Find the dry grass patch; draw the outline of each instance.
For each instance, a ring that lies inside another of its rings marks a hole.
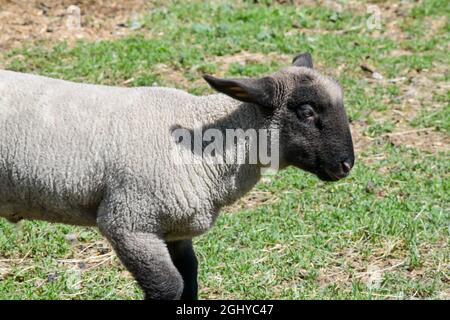
[[[394,145],[398,146],[402,145],[403,146],[416,148],[420,150],[431,152],[433,153],[442,151],[446,152],[450,152],[450,136],[444,133],[439,132],[434,130],[430,128],[416,129],[411,128],[407,128],[403,131],[400,130],[386,135],[387,140]]]
[[[271,205],[277,202],[279,198],[271,192],[258,190],[254,189],[254,190],[250,191],[247,195],[240,199],[232,205],[227,207],[223,209],[223,212],[231,213],[235,213],[239,212],[243,210],[254,209],[264,205]]]
[[[246,51],[242,51],[242,52],[230,55],[220,56],[213,58],[213,62],[217,63],[219,67],[216,74],[222,77],[229,69],[231,64],[238,63],[242,65],[251,64],[267,64],[273,61],[281,62],[282,63],[288,65],[292,62],[292,57],[288,55],[276,53],[270,53],[266,54],[262,53],[255,53]]]
[[[0,0],[0,18],[2,22],[0,26],[0,49],[7,49],[19,47],[28,42],[44,41],[50,43],[66,40],[70,43],[78,39],[98,40],[118,38],[134,32],[128,26],[128,20],[134,15],[148,7],[148,1],[140,0],[118,1],[114,0],[110,1],[102,0],[95,1],[87,0],[64,0],[60,1],[54,0]],[[76,9],[69,9],[70,6],[77,6],[81,11],[80,29],[76,27],[78,13]]]

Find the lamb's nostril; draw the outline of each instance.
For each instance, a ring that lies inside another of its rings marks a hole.
[[[342,161],[342,169],[345,174],[349,173],[351,168],[351,166],[348,162],[344,161],[343,163]]]

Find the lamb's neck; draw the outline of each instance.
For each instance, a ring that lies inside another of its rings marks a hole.
[[[247,132],[252,129],[253,133],[259,134],[261,129],[267,129],[270,123],[270,119],[261,108],[253,104],[243,103],[223,95],[219,94],[205,97],[202,107],[202,112],[198,115],[201,120],[203,133],[208,129],[219,130],[222,134],[224,146],[226,145],[225,153],[232,156],[230,157],[236,161],[236,149],[232,146],[227,145],[226,141],[229,130],[233,131],[237,129]],[[223,186],[219,188],[224,196],[222,204],[230,204],[250,190],[260,180],[262,168],[258,158],[256,162],[251,162],[249,154],[252,150],[259,150],[253,148],[258,142],[258,137],[254,140],[250,139],[248,144],[244,151],[244,161],[227,163],[223,165],[208,166],[211,170],[216,172],[221,178],[216,180]]]

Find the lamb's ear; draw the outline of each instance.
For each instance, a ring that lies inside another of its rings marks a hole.
[[[292,62],[294,66],[311,68],[311,69],[313,68],[313,64],[312,57],[310,53],[302,53],[293,58],[293,62]]]
[[[211,87],[218,91],[228,95],[233,98],[245,102],[254,103],[264,107],[273,108],[274,85],[274,81],[270,77],[266,77],[257,79],[251,79],[247,78],[241,79],[224,79],[218,78],[208,75],[204,75],[203,77]]]

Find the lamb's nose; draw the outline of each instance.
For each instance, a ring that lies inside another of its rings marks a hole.
[[[349,173],[351,169],[351,165],[346,161],[343,161],[342,164],[342,169],[345,174],[348,174]]]

